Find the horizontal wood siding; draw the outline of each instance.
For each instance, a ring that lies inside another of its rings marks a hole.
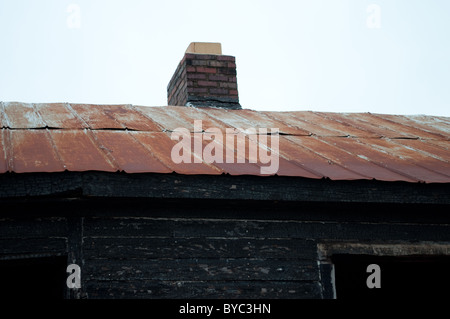
[[[62,255],[67,253],[67,236],[68,232],[66,219],[62,217],[44,218],[0,218],[0,260],[4,259],[32,257]]]
[[[218,299],[250,298],[254,299],[260,296],[263,298],[281,298],[286,299],[301,296],[305,298],[320,298],[320,286],[318,282],[309,282],[283,281],[279,282],[271,281],[170,281],[149,281],[89,281],[86,285],[90,298],[115,298],[128,299],[167,298],[176,299],[187,298],[192,299],[205,298]]]
[[[357,204],[327,205],[323,204],[249,202],[215,203],[201,201],[184,203],[169,201],[138,201],[133,199],[95,200],[76,201],[71,198],[66,200],[57,199],[32,202],[7,202],[0,218],[0,259],[22,258],[57,255],[67,255],[68,262],[81,265],[82,292],[69,291],[67,296],[73,298],[326,298],[332,297],[331,281],[321,275],[324,265],[319,266],[318,245],[325,243],[355,243],[388,245],[392,243],[450,243],[450,222],[446,207],[424,206],[416,210],[399,210],[397,206],[376,206]]]
[[[321,298],[321,292],[317,258],[317,250],[315,240],[301,239],[244,236],[247,221],[235,221],[230,224],[220,219],[200,219],[194,220],[178,218],[144,218],[86,218],[84,224],[84,233],[83,248],[85,261],[87,294],[92,298],[114,295],[114,290],[117,294],[132,295],[144,298],[180,298],[184,297],[195,298]],[[179,231],[190,225],[188,233]],[[212,233],[208,232],[206,228],[211,228]]]
[[[326,202],[350,202],[416,204],[439,204],[450,205],[449,193],[450,187],[449,183],[435,184],[398,182],[385,182],[370,180],[344,181],[333,181],[326,179],[312,179],[276,176],[269,177],[247,176],[234,176],[224,175],[220,176],[165,174],[136,174],[93,172],[63,172],[61,173],[50,173],[16,174],[10,173],[0,174],[0,198],[19,198],[29,196],[59,196],[66,195],[71,196],[113,198],[194,199],[203,200],[207,199],[228,200],[251,200],[300,201],[321,203]]]
[[[141,298],[179,297],[200,298],[239,298],[243,297],[262,298],[323,298],[323,289],[318,267],[317,242],[338,241],[377,242],[450,241],[450,226],[446,224],[416,224],[411,222],[395,223],[315,221],[293,220],[265,220],[251,219],[243,213],[242,219],[205,218],[115,217],[97,217],[85,218],[83,246],[85,264],[87,292],[90,298],[97,298],[132,295]]]
[[[121,237],[125,238],[134,237],[192,238],[227,238],[292,239],[304,239],[375,240],[450,240],[449,224],[433,224],[397,223],[378,223],[306,221],[255,220],[197,219],[186,219],[142,218],[87,218],[84,227],[84,234],[88,237]]]

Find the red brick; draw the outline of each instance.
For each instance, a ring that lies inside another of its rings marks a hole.
[[[238,91],[236,90],[230,90],[229,93],[231,95],[238,96]]]
[[[219,75],[211,75],[213,74],[209,75],[208,79],[212,81],[229,81],[229,78],[227,76]]]
[[[221,88],[225,88],[236,89],[237,87],[237,83],[221,82],[220,85]]]
[[[235,58],[236,57],[232,56],[221,55],[217,57],[217,60],[220,61],[228,61],[235,62]]]
[[[227,62],[215,61],[204,61],[207,62],[208,66],[217,67],[227,67]]]
[[[224,68],[218,68],[217,71],[219,74],[230,75],[235,76],[236,74],[236,69],[234,68],[222,67]]]
[[[217,62],[215,61],[211,61],[197,60],[193,60],[191,64],[191,65],[196,66],[210,66],[209,62]]]
[[[198,79],[205,80],[207,76],[205,75],[207,74],[201,73],[188,73],[187,76],[188,79]]]
[[[200,67],[196,67],[196,71],[202,73],[209,73],[213,74],[217,73],[217,70],[214,68]]]
[[[197,82],[199,86],[210,87],[217,87],[217,82],[207,81],[199,81]]]
[[[226,89],[220,89],[212,88],[208,91],[212,94],[227,95],[228,95],[229,91]]]
[[[188,93],[207,93],[208,91],[208,89],[206,88],[189,88],[187,89]]]
[[[196,68],[192,66],[187,66],[186,69],[187,72],[196,72]]]
[[[232,62],[230,62],[229,64],[228,62],[228,67],[231,68],[236,68],[236,64]]]
[[[187,53],[185,54],[183,59],[195,59],[196,57],[196,55],[191,53]]]
[[[215,60],[217,59],[217,55],[203,54],[195,54],[195,59],[200,60]]]

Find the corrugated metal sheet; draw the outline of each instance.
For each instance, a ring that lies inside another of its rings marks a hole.
[[[89,171],[91,170],[113,172],[119,170],[119,166],[115,165],[114,161],[109,159],[103,145],[96,141],[93,131],[87,130],[76,130],[70,129],[68,130],[51,130],[51,138],[65,167],[69,171]]]
[[[250,110],[232,110],[168,106],[162,107],[151,107],[127,105],[95,105],[62,103],[38,104],[11,102],[1,102],[0,110],[0,173],[13,172],[18,173],[76,171],[96,171],[136,173],[173,173],[194,175],[198,174],[263,175],[261,169],[271,164],[250,152],[251,142],[269,155],[276,153],[279,167],[277,175],[318,179],[345,180],[374,179],[384,181],[396,181],[438,183],[450,183],[450,118],[435,116],[408,116],[362,113],[292,112],[261,112]],[[187,154],[192,160],[195,156],[201,162],[183,163],[174,163],[171,153],[178,140],[171,140],[171,133],[178,128],[186,128],[192,141],[191,149]],[[194,142],[199,141],[200,152],[206,148],[221,152],[222,161],[209,162],[194,150]],[[245,139],[245,152],[241,153],[236,144],[229,145],[225,136],[227,129],[233,129],[233,142],[238,135]],[[258,129],[278,128],[280,132],[278,153],[272,146],[271,137]],[[224,136],[213,135],[208,128],[217,128]],[[202,127],[195,129],[194,120],[202,120]],[[234,162],[227,162],[227,153]]]
[[[6,135],[8,132],[8,130],[2,128],[0,131],[0,174],[7,172],[8,170],[7,158],[11,157],[7,154],[7,147],[9,143],[6,139]]]
[[[10,150],[12,165],[11,170],[18,173],[33,172],[60,172],[65,170],[64,164],[58,153],[57,149],[52,142],[49,131],[45,129],[41,130],[33,129],[28,129],[24,130],[12,130],[9,132]]]
[[[88,126],[73,112],[64,104],[35,104],[35,110],[40,116],[44,123],[46,127],[51,128],[77,129],[84,128],[88,128]]]

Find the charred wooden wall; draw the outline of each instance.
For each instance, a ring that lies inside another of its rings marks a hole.
[[[70,263],[78,263],[82,271],[82,289],[76,293],[67,291],[67,297],[91,298],[329,298],[319,264],[318,245],[326,242],[351,243],[450,242],[450,218],[445,205],[412,205],[337,203],[322,204],[318,203],[261,201],[165,200],[143,200],[127,198],[95,199],[72,199],[66,197],[34,201],[27,200],[4,202],[0,222],[0,259],[65,255]]]

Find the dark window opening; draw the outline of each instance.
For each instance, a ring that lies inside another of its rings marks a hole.
[[[63,299],[64,297],[67,276],[66,272],[67,262],[67,257],[46,257],[44,258],[32,258],[8,260],[0,261],[0,273],[1,299],[27,299],[31,300],[36,299]]]
[[[367,299],[374,298],[399,299],[404,298],[437,299],[441,299],[450,295],[450,256],[397,256],[343,255],[335,255],[331,258],[335,268],[335,287],[337,299]],[[380,288],[369,288],[367,285],[367,278],[374,272],[367,272],[367,267],[372,264],[377,264],[380,268]]]

